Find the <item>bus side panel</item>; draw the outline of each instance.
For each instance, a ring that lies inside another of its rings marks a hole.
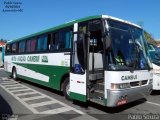
[[[11,61],[11,57],[9,56],[5,56],[4,59],[4,70],[11,75],[12,71],[12,69],[13,65]]]
[[[5,58],[5,71],[9,72],[11,73],[14,66],[16,67],[18,77],[22,78],[23,79],[31,81],[45,86],[59,90],[60,90],[60,85],[62,76],[67,73],[69,73],[69,68],[70,62],[69,64],[70,56],[64,56],[64,53],[52,53],[50,54],[41,54],[25,55],[7,56]],[[57,59],[54,58],[59,58]],[[45,61],[44,59],[45,57]]]
[[[156,65],[157,64],[152,63],[153,67],[153,72],[152,70],[153,74],[153,90],[160,90],[160,66]]]
[[[17,69],[18,77],[22,78],[23,79],[31,81],[45,86],[59,90],[60,90],[60,85],[62,76],[68,72],[69,70],[69,68],[68,67],[58,66],[39,65],[27,64],[25,64],[21,65],[23,64],[19,65],[21,64],[17,65]]]
[[[153,74],[153,90],[160,90],[160,77],[158,72],[157,74]]]

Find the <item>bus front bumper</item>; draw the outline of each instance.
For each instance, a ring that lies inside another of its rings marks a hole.
[[[150,94],[152,89],[152,84],[150,84],[150,85],[138,87],[136,88],[127,89],[123,90],[107,90],[107,100],[106,104],[107,102],[106,106],[110,107],[114,107],[129,103],[135,101],[139,99],[144,98]]]

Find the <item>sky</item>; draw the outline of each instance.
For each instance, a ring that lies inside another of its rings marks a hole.
[[[88,16],[99,15],[108,15],[126,20],[137,24],[141,24],[145,30],[151,34],[155,39],[160,40],[160,0],[0,0],[0,39],[3,38],[3,39],[12,40],[31,34],[37,32],[62,24],[66,22],[74,20]],[[4,12],[3,10],[7,10],[6,6],[11,4],[6,3],[10,1],[11,3],[15,2],[19,2],[23,3],[18,7],[21,7],[17,9],[23,9],[23,11],[21,12]]]

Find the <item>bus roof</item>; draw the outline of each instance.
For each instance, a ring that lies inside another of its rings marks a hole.
[[[75,20],[70,21],[65,23],[61,25],[59,25],[55,27],[50,28],[36,33],[29,35],[28,35],[24,37],[13,40],[8,41],[7,43],[13,43],[13,42],[22,40],[29,39],[35,36],[42,35],[42,34],[51,32],[55,30],[62,29],[60,28],[66,27],[72,25],[77,22],[81,22],[93,19],[104,18],[112,19],[118,21],[128,24],[132,25],[136,27],[141,28],[141,27],[135,24],[128,21],[123,20],[118,18],[106,15],[97,15],[95,16],[91,16]]]

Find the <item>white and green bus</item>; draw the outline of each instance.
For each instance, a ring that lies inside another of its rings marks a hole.
[[[151,89],[156,90],[160,90],[160,48],[159,48],[156,46],[152,44],[149,44],[148,42],[148,51],[150,55],[150,57],[153,67],[153,72],[152,70],[153,76],[153,88]]]
[[[65,98],[83,102],[91,101],[109,107],[114,107],[125,104],[143,98],[147,95],[149,95],[152,88],[152,82],[151,65],[146,48],[147,45],[144,37],[143,30],[140,26],[134,24],[120,19],[104,15],[97,16],[93,16],[80,19],[69,22],[62,25],[45,30],[25,37],[8,42],[6,47],[5,64],[5,71],[12,75],[13,79],[20,78],[64,92]]]

